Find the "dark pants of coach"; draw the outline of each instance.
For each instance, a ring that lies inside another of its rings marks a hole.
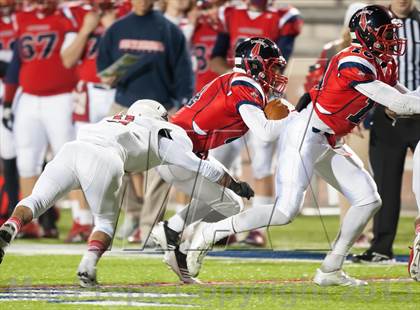
[[[375,111],[373,117],[373,123],[370,135],[370,143],[369,156],[375,181],[378,187],[378,190],[383,202],[382,208],[375,214],[373,227],[374,237],[369,252],[374,252],[393,257],[392,247],[396,234],[401,205],[401,189],[404,166],[407,150],[410,149],[414,152],[415,147],[420,139],[420,120],[406,119],[399,119],[393,127],[392,121],[387,117],[383,106],[378,106]]]

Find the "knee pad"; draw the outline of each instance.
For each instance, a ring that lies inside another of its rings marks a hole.
[[[372,210],[372,213],[376,213],[380,208],[382,205],[382,201],[380,197],[379,198],[372,202],[366,204],[355,206],[358,207],[363,208],[367,208]]]
[[[244,206],[242,198],[235,194],[235,193],[228,189],[227,188],[223,194],[227,196],[222,199],[217,201],[216,201],[210,204],[211,208],[217,211],[223,215],[227,217],[232,216],[239,213],[243,210]]]

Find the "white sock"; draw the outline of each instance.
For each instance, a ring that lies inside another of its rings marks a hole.
[[[79,214],[79,224],[82,225],[92,225],[93,221],[93,219],[91,211],[88,209],[84,209],[80,208],[78,212]]]
[[[80,210],[81,210],[79,202],[76,200],[70,200],[68,201],[71,207],[73,221],[79,223],[80,219]]]
[[[263,205],[270,205],[274,204],[274,197],[270,196],[268,196],[256,195],[253,199],[252,203],[252,207],[257,207]],[[264,228],[255,229],[258,231],[265,234],[266,228],[265,226]]]
[[[168,220],[168,227],[173,230],[177,232],[181,232],[184,227],[184,219],[177,213]]]
[[[332,251],[327,255],[322,264],[321,270],[325,272],[332,272],[341,269],[344,262],[344,258],[346,257],[348,252],[356,240],[362,232],[367,223],[379,208],[380,206],[380,201],[377,201],[370,204],[359,206],[354,206],[350,207],[345,216],[340,230],[334,243]]]

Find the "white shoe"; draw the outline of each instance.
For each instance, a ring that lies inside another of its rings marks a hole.
[[[364,286],[369,284],[365,281],[353,278],[349,276],[342,270],[327,273],[323,272],[318,268],[313,281],[318,285],[323,286]]]
[[[188,284],[201,284],[201,281],[191,276],[188,269],[186,260],[187,256],[183,253],[178,248],[173,251],[168,251],[168,253],[165,257],[164,261],[168,266],[179,278],[183,283]]]
[[[83,259],[78,268],[77,274],[79,278],[79,285],[84,288],[90,288],[95,287],[98,285],[96,277],[96,266],[91,265],[86,262]]]
[[[416,281],[420,281],[420,235],[417,235],[414,241],[413,246],[410,251],[410,256],[408,266],[408,270],[411,278]]]
[[[203,230],[210,224],[204,222],[198,224],[194,233],[192,237],[190,248],[187,255],[187,266],[191,276],[193,277],[197,277],[201,268],[204,259],[212,244],[206,242],[203,234]]]

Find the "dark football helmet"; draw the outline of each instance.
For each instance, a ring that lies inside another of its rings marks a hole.
[[[386,61],[390,59],[393,56],[400,56],[405,53],[406,39],[400,38],[398,36],[398,28],[402,27],[402,22],[394,16],[392,12],[383,6],[377,5],[369,5],[357,11],[350,20],[349,25],[353,43],[359,43],[366,49],[376,56]]]
[[[259,37],[254,37],[245,40],[238,44],[235,50],[235,66],[244,70],[250,76],[261,84],[265,92],[272,91],[278,94],[282,94],[288,82],[288,78],[281,73],[286,65],[286,60],[281,56],[281,52],[275,43],[267,38]]]

